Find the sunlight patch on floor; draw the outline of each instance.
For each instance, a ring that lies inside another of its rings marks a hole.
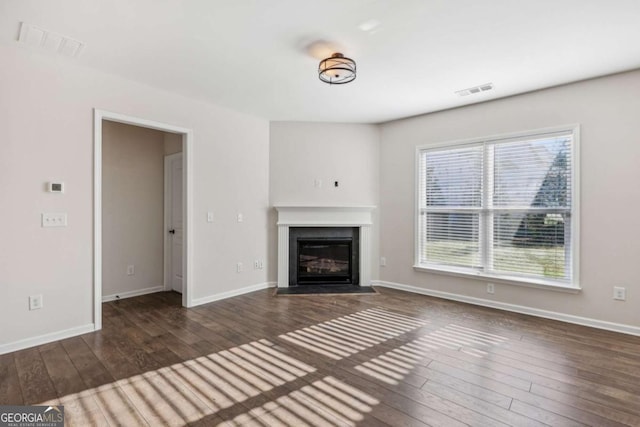
[[[197,421],[250,399],[316,371],[314,367],[289,356],[274,348],[274,344],[264,339],[138,375],[43,403],[49,405],[64,405],[66,425],[154,425],[183,425],[187,422]],[[266,410],[253,410],[250,415],[254,417],[264,415]]]
[[[262,339],[145,373],[47,402],[52,405],[64,404],[67,425],[151,425],[182,426],[188,423],[203,425],[310,426],[338,425],[355,426],[380,402],[365,392],[331,376],[308,377],[318,371],[315,367],[287,354],[287,350],[266,339]],[[334,360],[345,358],[427,325],[427,321],[376,308],[361,311],[284,334],[278,338]],[[364,372],[390,382],[400,382],[422,357],[417,350],[406,345],[371,359],[358,367]],[[449,334],[462,341],[461,335],[472,335],[463,340],[483,343],[494,338],[474,335],[457,329]],[[447,335],[438,340],[452,340]]]
[[[373,346],[421,327],[428,323],[424,320],[399,314],[382,309],[376,308],[361,311],[281,335],[278,337],[287,341],[335,360],[343,359]]]
[[[330,425],[355,426],[364,419],[364,414],[371,412],[372,407],[380,403],[377,399],[331,376],[327,376],[311,383],[254,409],[262,410],[262,415],[256,416],[256,412],[240,414],[230,421],[221,422],[219,426],[237,427],[244,426],[326,426]]]
[[[372,377],[391,385],[397,385],[419,364],[427,365],[429,361],[429,352],[444,348],[455,351],[459,351],[480,358],[486,356],[489,348],[507,342],[507,338],[473,329],[451,324],[431,332],[359,365],[355,366],[355,369]]]

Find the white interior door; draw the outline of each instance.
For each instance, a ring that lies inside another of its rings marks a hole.
[[[169,263],[168,269],[168,287],[172,290],[182,293],[183,287],[183,271],[182,273],[183,259],[183,157],[181,152],[167,157],[165,164],[168,169],[168,177],[169,181],[166,186],[168,193],[164,196],[168,198],[168,216],[167,220],[168,246],[170,253],[167,258]]]

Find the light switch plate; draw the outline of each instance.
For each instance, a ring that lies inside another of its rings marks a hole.
[[[626,299],[626,288],[624,287],[614,287],[613,298],[615,300],[625,301]]]
[[[43,306],[43,297],[40,293],[40,295],[36,295],[32,296],[29,297],[29,310],[34,310],[41,309]]]
[[[67,213],[42,213],[41,217],[41,221],[42,227],[67,227]]]

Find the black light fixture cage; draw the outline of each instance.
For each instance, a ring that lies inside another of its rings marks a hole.
[[[356,79],[356,64],[354,60],[346,57],[340,53],[334,53],[331,57],[323,59],[319,64],[318,71],[319,80],[329,84],[346,84]]]

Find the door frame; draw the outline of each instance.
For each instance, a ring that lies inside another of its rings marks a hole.
[[[103,121],[108,121],[132,125],[182,135],[183,171],[183,219],[184,223],[183,266],[183,284],[182,305],[190,308],[193,304],[192,292],[193,250],[193,156],[193,131],[190,129],[118,113],[98,109],[94,109],[94,195],[93,199],[94,217],[94,240],[93,244],[94,262],[93,268],[94,274],[93,280],[94,296],[93,313],[94,329],[99,331],[102,327],[102,125]]]
[[[183,160],[183,180],[184,178],[184,154],[181,152],[164,156],[164,233],[164,251],[163,286],[165,291],[169,291],[173,289],[171,285],[172,261],[172,253],[173,249],[172,244],[172,236],[168,232],[171,225],[168,219],[171,217],[172,205],[172,175],[171,164],[172,160],[179,156],[181,156]],[[183,281],[183,294],[184,292],[184,279]]]

